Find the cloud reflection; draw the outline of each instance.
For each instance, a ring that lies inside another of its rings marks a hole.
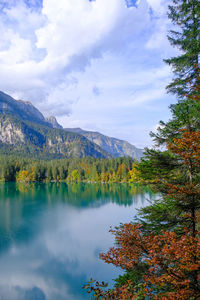
[[[92,277],[110,282],[119,275],[119,270],[110,265],[106,265],[98,258],[99,252],[107,250],[111,246],[113,238],[108,231],[110,226],[115,226],[122,222],[127,222],[132,220],[136,212],[136,207],[140,206],[146,196],[151,197],[146,190],[136,189],[115,185],[111,187],[92,185],[88,186],[72,185],[32,185],[28,188],[11,184],[0,185],[1,198],[0,203],[0,233],[0,244],[1,248],[0,257],[0,300],[77,300],[88,299],[88,296],[81,287]],[[134,203],[133,199],[138,200]]]

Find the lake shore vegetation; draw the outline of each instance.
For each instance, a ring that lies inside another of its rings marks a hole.
[[[106,182],[104,183],[121,182],[131,183],[135,182],[135,169],[136,163],[134,159],[128,157],[111,159],[97,159],[89,157],[78,159],[79,158],[71,159],[64,159],[47,161],[41,160],[35,160],[27,158],[21,158],[13,156],[0,156],[0,181],[34,182],[84,182]]]

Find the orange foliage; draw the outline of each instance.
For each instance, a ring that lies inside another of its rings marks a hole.
[[[104,291],[99,283],[96,288],[92,287],[91,291],[95,292],[99,298],[108,299],[177,299],[181,300],[192,299],[200,299],[200,237],[197,229],[199,224],[199,213],[200,185],[198,181],[200,162],[200,130],[180,129],[180,136],[167,144],[169,150],[177,156],[187,176],[182,185],[178,184],[165,183],[169,195],[176,201],[177,205],[187,204],[187,210],[182,210],[182,215],[191,219],[192,225],[182,231],[180,235],[174,232],[166,232],[162,231],[159,235],[153,233],[147,235],[142,230],[141,225],[125,224],[119,229],[111,231],[115,236],[117,246],[113,247],[106,253],[100,255],[101,259],[110,265],[110,263],[124,270],[133,270],[135,266],[144,263],[148,265],[147,271],[143,275],[142,283],[138,286],[134,286],[134,283],[130,280],[125,284],[112,290]],[[193,94],[190,98],[200,102],[200,85],[196,86]],[[118,170],[118,174],[122,175],[123,166],[121,165]]]
[[[166,183],[168,194],[172,197],[179,203],[185,203],[188,207],[188,211],[183,213],[187,219],[191,219],[192,225],[178,236],[175,232],[166,232],[162,231],[158,236],[154,232],[146,236],[142,230],[141,225],[125,224],[119,229],[110,231],[115,235],[117,246],[112,248],[106,253],[100,255],[101,259],[110,264],[110,263],[125,270],[133,270],[135,266],[145,262],[148,266],[148,270],[143,276],[143,284],[135,287],[133,282],[129,281],[121,287],[118,287],[112,290],[104,291],[100,287],[92,289],[99,298],[108,299],[138,299],[146,297],[150,299],[178,299],[182,300],[191,299],[200,299],[199,273],[200,269],[200,241],[199,234],[196,228],[198,223],[198,204],[200,197],[200,184],[192,180],[199,171],[200,163],[200,131],[192,132],[185,129],[180,131],[181,137],[173,139],[173,142],[168,144],[169,149],[180,158],[185,166],[185,171],[189,173],[188,180],[182,185]]]
[[[131,281],[119,288],[105,292],[98,287],[98,296],[105,297],[108,299],[136,299],[142,292],[144,296],[152,297],[149,299],[189,299],[194,296],[196,300],[199,295],[198,288],[198,284],[196,280],[200,279],[196,277],[197,271],[200,267],[200,241],[199,237],[193,237],[189,231],[185,230],[185,234],[180,237],[174,232],[162,232],[160,236],[152,234],[146,235],[143,234],[139,225],[125,224],[119,229],[110,231],[115,235],[117,246],[112,248],[105,254],[100,254],[101,258],[107,263],[111,263],[124,269],[130,270],[140,262],[146,262],[149,266],[148,271],[144,276],[144,282],[138,292],[138,288],[133,286]],[[157,291],[156,295],[152,291],[152,286],[156,287]]]
[[[200,166],[200,132],[198,131],[192,131],[185,129],[181,130],[180,129],[181,137],[179,138],[174,138],[172,143],[168,143],[168,147],[171,151],[179,156],[184,160],[184,164],[191,164],[191,162],[195,163],[195,166]]]

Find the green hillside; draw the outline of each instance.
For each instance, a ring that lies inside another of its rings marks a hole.
[[[66,132],[65,130],[52,128],[51,124],[47,123],[42,114],[33,106],[29,102],[17,101],[8,95],[0,92],[0,154],[16,154],[20,156],[33,157],[46,159],[67,158],[80,158],[88,156],[96,158],[106,158],[111,156],[107,152],[103,150],[97,145],[78,133]]]

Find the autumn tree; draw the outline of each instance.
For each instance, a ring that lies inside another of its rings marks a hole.
[[[180,129],[178,137],[172,139],[167,145],[170,155],[164,152],[164,156],[162,166],[164,172],[149,172],[148,178],[155,178],[155,181],[149,181],[162,193],[163,199],[146,208],[141,211],[142,218],[138,224],[125,224],[116,230],[112,230],[116,239],[116,246],[111,248],[106,254],[101,254],[101,258],[106,262],[121,268],[126,271],[125,275],[121,277],[114,289],[105,291],[103,283],[94,282],[95,286],[91,285],[87,286],[89,292],[93,292],[96,298],[110,299],[141,299],[148,297],[152,299],[200,299],[200,248],[199,225],[200,197],[200,130],[190,131],[187,129]],[[151,170],[158,167],[157,154],[152,161],[149,160],[147,166],[151,166]],[[145,164],[144,159],[141,166],[141,171]],[[171,159],[170,154],[173,158],[173,164],[171,164]]]
[[[101,258],[107,263],[111,263],[123,270],[128,270],[130,274],[134,272],[135,277],[126,280],[126,282],[117,286],[113,289],[105,290],[106,284],[92,281],[86,287],[89,291],[94,293],[94,296],[98,299],[146,299],[145,297],[152,299],[199,299],[200,293],[199,279],[200,253],[200,242],[199,237],[194,237],[186,230],[180,238],[175,232],[163,232],[159,235],[149,234],[145,236],[140,225],[125,224],[119,229],[115,230],[111,230],[115,237],[117,246],[112,248],[105,254],[101,254]],[[137,279],[140,279],[138,284]]]

